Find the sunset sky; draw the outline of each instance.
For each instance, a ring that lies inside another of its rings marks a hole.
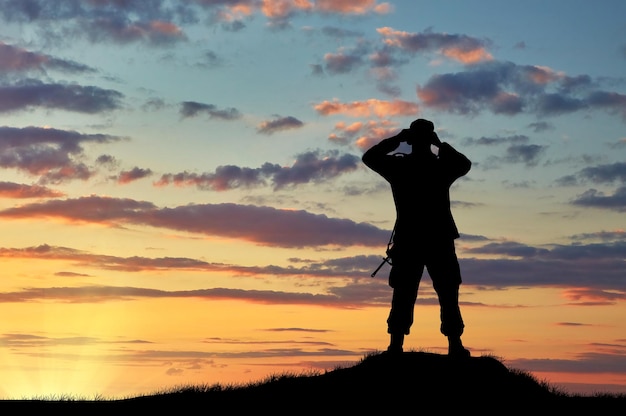
[[[183,385],[248,383],[281,373],[314,373],[356,363],[367,354],[387,348],[386,322],[391,294],[387,281],[389,266],[370,276],[382,259],[396,215],[388,184],[360,160],[365,149],[423,117],[434,121],[438,135],[473,161],[472,170],[451,188],[452,208],[462,237],[456,243],[463,277],[461,305],[466,325],[464,342],[474,356],[488,355],[574,393],[626,392],[626,1],[379,0],[0,0],[0,260],[0,398],[79,396],[129,397]],[[416,308],[416,320],[404,349],[446,353],[447,341],[440,333],[437,299],[425,272]]]

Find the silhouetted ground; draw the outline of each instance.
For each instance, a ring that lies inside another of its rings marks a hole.
[[[120,400],[72,401],[0,401],[0,412],[15,411],[32,411],[59,412],[63,415],[93,412],[125,414],[149,412],[186,411],[209,414],[229,412],[236,415],[244,411],[274,414],[359,414],[368,415],[379,412],[400,411],[418,414],[435,411],[477,411],[483,414],[517,414],[522,411],[540,415],[555,412],[606,414],[625,409],[626,395],[579,396],[565,394],[537,380],[528,373],[508,368],[495,358],[486,356],[461,359],[454,359],[444,355],[421,352],[407,352],[393,357],[385,353],[370,355],[352,367],[341,368],[318,375],[281,375],[272,377],[265,381],[244,386],[225,387],[217,385],[209,387],[188,388],[164,393]]]

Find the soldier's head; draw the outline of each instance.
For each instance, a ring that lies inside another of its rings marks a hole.
[[[417,144],[422,150],[426,151],[426,150],[430,151],[431,137],[434,131],[434,123],[428,120],[424,119],[417,119],[410,124],[410,129],[409,129],[411,137],[407,142],[408,144],[412,145],[414,150]]]
[[[411,131],[421,135],[425,135],[427,136],[434,131],[434,123],[428,120],[424,119],[417,119],[411,123],[410,128]]]

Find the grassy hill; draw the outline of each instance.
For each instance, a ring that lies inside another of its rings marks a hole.
[[[404,410],[419,413],[429,410],[460,411],[479,411],[484,414],[503,414],[521,411],[531,411],[535,414],[546,414],[554,411],[606,413],[626,406],[626,395],[579,396],[562,393],[522,371],[508,368],[495,358],[487,356],[457,359],[442,355],[423,352],[407,352],[395,356],[384,353],[369,355],[353,366],[313,375],[278,375],[261,382],[240,386],[195,386],[151,395],[118,400],[98,400],[92,401],[74,400],[52,401],[39,400],[17,401],[0,401],[0,411],[58,411],[62,414],[84,414],[89,411],[112,412],[127,414],[138,412],[189,411],[201,411],[208,414],[228,412],[239,414],[244,411],[267,412],[271,414],[309,414],[322,413],[327,415],[358,414],[369,415],[373,413]]]

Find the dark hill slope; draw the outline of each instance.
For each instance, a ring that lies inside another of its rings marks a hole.
[[[589,411],[599,415],[625,406],[626,396],[600,396],[588,397],[564,395],[526,373],[509,369],[493,357],[476,357],[464,359],[453,359],[447,356],[421,352],[407,352],[394,357],[385,353],[368,356],[352,367],[341,368],[318,375],[304,376],[285,375],[273,377],[264,382],[238,387],[221,387],[189,388],[167,393],[115,401],[17,402],[0,402],[0,411],[6,406],[17,406],[22,409],[60,411],[63,415],[97,411],[122,414],[173,411],[179,413],[187,410],[195,412],[201,410],[203,414],[241,414],[249,411],[271,415],[282,414],[369,415],[380,412],[400,411],[418,414],[435,411],[478,411],[484,414],[505,414],[527,411],[539,414],[570,412],[577,414]]]

